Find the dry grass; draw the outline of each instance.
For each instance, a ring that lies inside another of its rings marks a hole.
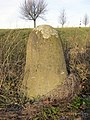
[[[4,33],[1,31],[0,50],[1,55],[0,64],[1,68],[0,73],[0,90],[1,94],[0,96],[0,100],[2,103],[0,105],[2,107],[7,105],[5,104],[8,104],[16,102],[18,103],[18,99],[15,97],[18,97],[18,91],[21,83],[20,83],[23,77],[25,63],[26,53],[25,54],[26,48],[26,44],[27,40],[26,39],[28,35],[29,37],[29,29],[25,35],[25,31],[19,30],[6,30]]]
[[[24,108],[26,108],[19,114],[28,114],[27,116],[31,116],[30,115],[28,112],[28,110],[27,105],[28,101],[34,103],[34,101],[31,101],[24,97],[23,95],[19,94],[19,90],[21,82],[20,80],[24,79],[23,78],[24,69],[26,56],[26,47],[27,41],[29,34],[32,31],[29,29],[19,29],[15,30],[0,30],[0,109],[4,108],[5,109],[9,108],[9,106],[16,105],[15,107],[18,108],[19,106],[20,110],[21,110],[20,106]],[[90,49],[90,28],[65,28],[61,29],[57,29],[59,30],[61,40],[62,40],[64,52],[66,60],[68,72],[70,73],[72,72],[78,75],[80,79],[81,83],[81,94],[83,93],[85,94],[86,93],[90,94]],[[35,117],[35,120],[39,120],[42,115],[42,119],[40,120],[46,119],[48,120],[51,115],[52,120],[57,119],[61,119],[59,118],[64,116],[60,112],[60,107],[58,110],[58,106],[53,106],[56,108],[54,108],[51,106],[46,107],[48,106],[45,104],[49,102],[48,101],[44,101],[45,105],[43,108],[41,104],[41,107],[39,108],[36,107],[34,110],[36,110],[37,114]],[[38,104],[36,102],[35,105],[37,105]],[[19,113],[15,115],[18,116]],[[32,106],[31,105],[30,110]],[[38,111],[37,109],[38,109],[40,110]],[[25,110],[27,111],[25,112],[24,110]],[[48,113],[46,112],[47,110],[48,112]],[[34,114],[33,112],[34,116],[36,113]],[[75,116],[74,114],[73,118]]]

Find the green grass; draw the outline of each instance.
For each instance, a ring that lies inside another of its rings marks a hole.
[[[63,44],[66,44],[67,42],[68,46],[68,47],[73,46],[76,44],[77,44],[81,47],[85,46],[88,41],[89,41],[90,37],[90,28],[56,28],[59,32],[61,40],[62,40]],[[17,46],[21,45],[20,46],[21,46],[22,42],[23,42],[25,46],[28,39],[30,33],[32,29],[0,29],[0,45],[2,48],[3,44],[4,46],[6,42],[6,45],[8,41],[8,45],[7,46],[11,45],[14,40],[14,43],[20,42]],[[18,48],[19,49],[21,47],[18,47]]]
[[[90,28],[61,28],[63,29],[58,29],[60,34],[60,36],[62,40],[62,41],[64,44],[67,43],[69,47],[70,46],[75,46],[75,44],[78,44],[80,48],[83,47],[85,47],[90,38]]]

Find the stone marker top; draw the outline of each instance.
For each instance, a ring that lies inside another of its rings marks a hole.
[[[35,30],[37,35],[38,31],[40,31],[42,34],[44,39],[47,39],[53,35],[56,35],[54,36],[58,37],[58,32],[52,27],[48,25],[41,25],[36,28],[34,28],[34,32]]]

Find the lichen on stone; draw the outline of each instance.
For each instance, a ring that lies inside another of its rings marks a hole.
[[[37,35],[38,31],[40,31],[43,36],[43,38],[47,39],[53,35],[55,35],[55,37],[58,37],[58,32],[54,29],[52,29],[52,27],[48,25],[43,25],[39,26],[33,30],[37,31],[36,32]]]

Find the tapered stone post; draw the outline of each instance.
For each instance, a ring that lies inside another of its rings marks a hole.
[[[58,33],[55,29],[50,26],[46,25],[41,25],[43,26],[38,26],[37,28],[33,29],[31,33],[30,34],[27,45],[26,58],[25,72],[24,77],[22,84],[21,90],[27,95],[27,97],[31,98],[35,98],[39,96],[46,96],[48,95],[53,96],[53,92],[52,91],[63,84],[67,76],[66,64],[65,61],[62,46]],[[56,93],[54,94],[59,94],[57,93]]]

